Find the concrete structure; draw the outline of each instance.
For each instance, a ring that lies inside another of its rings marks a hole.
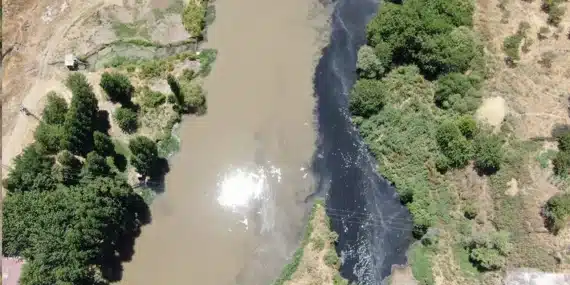
[[[72,54],[66,54],[64,62],[66,67],[70,70],[75,70],[77,67],[78,62],[76,57]]]
[[[19,280],[21,273],[22,266],[25,262],[21,259],[15,258],[6,258],[2,257],[2,285],[19,285]]]

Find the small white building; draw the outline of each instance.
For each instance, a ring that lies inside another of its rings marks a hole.
[[[75,70],[77,67],[77,58],[72,54],[66,54],[64,62],[66,67],[71,70]]]

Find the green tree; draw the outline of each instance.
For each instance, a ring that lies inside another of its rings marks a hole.
[[[102,132],[96,131],[93,133],[94,141],[94,151],[95,151],[103,156],[110,156],[114,154],[115,153],[114,149],[114,145],[110,137]]]
[[[78,182],[80,177],[80,172],[82,165],[81,161],[74,156],[71,152],[65,150],[60,152],[57,156],[57,162],[55,170],[54,170],[56,178],[59,182],[65,185],[72,185]]]
[[[121,240],[137,233],[141,224],[147,221],[148,210],[141,199],[122,178],[96,178],[84,181],[70,188],[62,187],[50,192],[25,192],[7,196],[3,207],[3,231],[2,248],[4,256],[20,256],[27,260],[21,279],[22,284],[95,284],[95,269],[110,258],[115,258]]]
[[[139,174],[147,176],[149,175],[153,175],[156,169],[158,160],[158,151],[156,143],[146,137],[142,136],[137,136],[129,141],[129,148],[132,154],[131,159],[131,163],[135,168]]]
[[[356,116],[368,117],[380,111],[385,103],[385,89],[382,82],[377,80],[361,79],[356,82],[349,97],[349,109],[352,114]]]
[[[66,115],[64,125],[64,135],[62,141],[62,148],[66,149],[75,154],[84,154],[92,148],[92,137],[94,121],[98,110],[97,101],[94,93],[85,76],[80,73],[73,73],[66,79],[66,84],[71,90],[73,95],[69,110]]]
[[[493,173],[499,170],[503,159],[503,155],[502,142],[499,136],[491,134],[483,134],[475,137],[475,165],[479,171],[486,173]]]
[[[110,173],[110,168],[105,159],[105,158],[96,152],[93,151],[87,154],[84,167],[84,174],[88,176],[108,176]]]
[[[131,101],[131,97],[134,89],[129,79],[126,75],[116,72],[104,72],[102,75],[100,85],[102,89],[106,92],[109,97],[111,101],[115,102],[128,103]]]
[[[36,129],[34,133],[34,137],[36,141],[46,152],[51,154],[56,153],[61,149],[61,142],[64,135],[64,131],[63,126],[59,125],[54,125],[43,123],[41,123]]]
[[[47,94],[47,102],[45,107],[42,113],[42,118],[44,123],[51,124],[63,124],[65,120],[65,115],[68,110],[68,105],[65,99],[58,95],[53,90]]]
[[[372,79],[378,78],[386,72],[385,68],[382,63],[380,59],[376,56],[374,48],[364,45],[359,50],[357,56],[357,70],[361,78],[365,78]]]
[[[392,64],[392,60],[393,52],[392,47],[387,43],[383,41],[379,41],[374,47],[374,52],[384,70],[385,74],[390,68]]]
[[[120,107],[115,111],[114,116],[114,117],[118,125],[121,129],[123,131],[126,133],[133,133],[136,131],[138,127],[137,114],[136,112],[129,108],[124,107]]]
[[[456,124],[461,132],[465,138],[470,139],[474,138],[474,137],[477,133],[477,123],[473,117],[468,115],[463,115],[456,120]]]
[[[455,122],[449,121],[445,121],[437,128],[436,139],[443,154],[448,158],[449,166],[456,168],[465,166],[472,155],[471,145],[462,134]],[[441,164],[438,168],[444,169]]]
[[[417,57],[419,62],[421,62],[420,66],[425,73],[434,77],[438,75],[452,72],[465,73],[471,66],[473,60],[483,56],[483,51],[482,47],[473,31],[466,27],[459,27],[447,34],[441,34],[429,41],[424,46]]]
[[[562,193],[564,194],[559,194],[552,197],[548,200],[544,207],[543,213],[546,219],[546,224],[549,230],[555,234],[556,234],[563,228],[567,226],[570,219],[570,193]]]
[[[437,82],[437,86],[434,98],[436,103],[439,107],[447,109],[452,107],[453,100],[451,100],[452,96],[456,95],[461,98],[465,97],[468,93],[473,87],[471,82],[468,77],[462,74],[458,73],[450,73],[440,78]]]
[[[4,183],[6,189],[11,192],[40,191],[47,191],[55,189],[56,184],[51,172],[54,164],[54,159],[41,152],[38,146],[34,143],[24,149],[22,153],[15,157],[13,161],[13,168],[9,173]]]

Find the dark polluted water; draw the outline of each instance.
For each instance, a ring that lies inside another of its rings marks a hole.
[[[323,54],[317,66],[314,82],[317,99],[316,111],[319,141],[312,168],[319,193],[326,193],[327,212],[331,219],[333,228],[339,235],[338,250],[343,261],[341,268],[341,275],[360,284],[380,284],[383,279],[390,274],[392,265],[406,263],[405,254],[412,240],[411,232],[412,226],[410,214],[400,202],[394,188],[386,181],[378,175],[375,169],[376,162],[371,156],[359,135],[351,123],[347,105],[347,96],[356,79],[356,57],[358,48],[366,42],[365,30],[366,24],[377,12],[378,2],[370,0],[338,0],[331,20],[332,28],[329,45],[323,50]]]

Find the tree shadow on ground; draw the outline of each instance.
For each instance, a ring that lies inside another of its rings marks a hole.
[[[113,160],[114,164],[120,172],[124,172],[126,170],[128,163],[127,158],[122,154],[118,153],[114,153],[113,156]]]
[[[105,134],[108,134],[108,132],[111,127],[111,125],[109,119],[109,115],[108,111],[104,110],[99,110],[96,115],[95,121],[94,124],[94,129]]]
[[[150,223],[152,219],[149,207],[140,195],[136,194],[130,197],[131,199],[127,202],[128,211],[133,214],[129,225],[123,234],[115,241],[111,241],[110,247],[102,256],[99,263],[102,275],[108,282],[116,282],[121,280],[123,276],[123,262],[131,261],[135,251],[135,241],[141,233],[141,227]]]
[[[570,132],[570,125],[562,124],[555,124],[553,128],[552,127],[551,136],[554,138],[558,138],[563,135]]]

